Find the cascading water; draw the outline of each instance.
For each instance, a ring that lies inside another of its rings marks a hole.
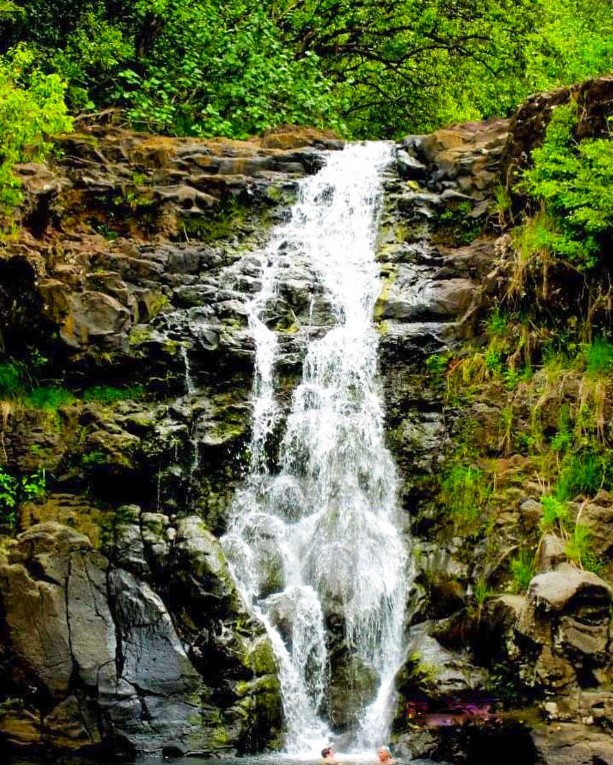
[[[394,675],[403,658],[402,634],[407,588],[407,554],[397,523],[395,466],[384,444],[382,403],[377,378],[377,335],[371,320],[380,285],[374,251],[383,172],[392,158],[388,144],[352,145],[331,155],[320,173],[303,181],[289,221],[275,230],[268,246],[261,253],[261,288],[250,304],[249,319],[256,346],[253,424],[249,473],[235,500],[229,529],[222,542],[243,596],[267,627],[279,664],[287,728],[286,750],[311,751],[329,738],[331,732],[321,718],[330,674],[326,644],[326,617],[341,614],[347,651],[375,678],[379,689],[361,712],[355,738],[357,747],[372,747],[385,736]],[[301,327],[302,335],[308,339],[301,383],[295,389],[275,467],[269,451],[281,414],[275,382],[275,364],[279,351],[278,335],[266,325],[287,265],[298,263],[309,269],[330,306],[328,327]]]

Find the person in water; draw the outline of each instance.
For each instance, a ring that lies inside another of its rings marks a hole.
[[[323,763],[326,765],[339,765],[339,760],[335,756],[334,750],[330,745],[321,750],[321,755],[323,759]]]
[[[377,754],[378,762],[384,765],[393,765],[399,761],[392,758],[391,753],[389,747],[382,745],[377,750]]]
[[[333,748],[330,746],[321,750],[321,755],[323,759],[323,763],[326,765],[339,765],[339,760],[335,757],[335,753]]]

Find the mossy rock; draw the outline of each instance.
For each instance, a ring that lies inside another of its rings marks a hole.
[[[100,549],[103,539],[103,528],[109,516],[109,512],[96,507],[89,502],[87,498],[71,494],[50,494],[43,503],[37,504],[30,502],[24,503],[21,507],[19,513],[19,527],[21,531],[25,531],[35,525],[52,521],[69,527],[89,538],[95,549]]]
[[[273,652],[272,645],[268,637],[264,635],[255,640],[248,656],[247,661],[257,676],[261,676],[266,675],[275,676],[278,670],[276,659]]]

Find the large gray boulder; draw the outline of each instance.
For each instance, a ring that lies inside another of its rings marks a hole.
[[[524,682],[547,693],[569,693],[572,688],[592,687],[602,681],[611,669],[608,649],[610,636],[611,587],[597,575],[563,563],[556,570],[537,575],[531,582],[524,607],[516,625],[516,656],[520,660]]]
[[[36,524],[7,545],[0,559],[0,632],[4,637],[0,661],[0,743],[23,747],[52,746],[73,751],[103,746],[127,752],[192,751],[210,752],[257,750],[276,740],[281,722],[280,694],[274,657],[263,628],[249,617],[233,585],[219,544],[198,519],[183,519],[171,533],[166,515],[139,512],[138,506],[124,507],[111,559],[95,550],[88,536],[53,521]],[[173,592],[177,595],[176,608],[169,597]]]

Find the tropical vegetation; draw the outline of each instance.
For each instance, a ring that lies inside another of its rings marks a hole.
[[[597,0],[429,0],[356,0],[350,3],[337,0],[231,0],[223,4],[213,0],[84,0],[1,0],[0,5],[0,38],[1,42],[0,105],[18,89],[31,108],[51,100],[45,111],[51,122],[37,122],[41,134],[66,127],[60,103],[62,91],[71,114],[119,107],[130,124],[174,134],[245,136],[285,122],[332,127],[348,135],[376,137],[422,132],[449,122],[507,114],[529,93],[593,76],[613,69],[613,21],[608,4]],[[33,118],[26,108],[24,115],[29,125]]]

